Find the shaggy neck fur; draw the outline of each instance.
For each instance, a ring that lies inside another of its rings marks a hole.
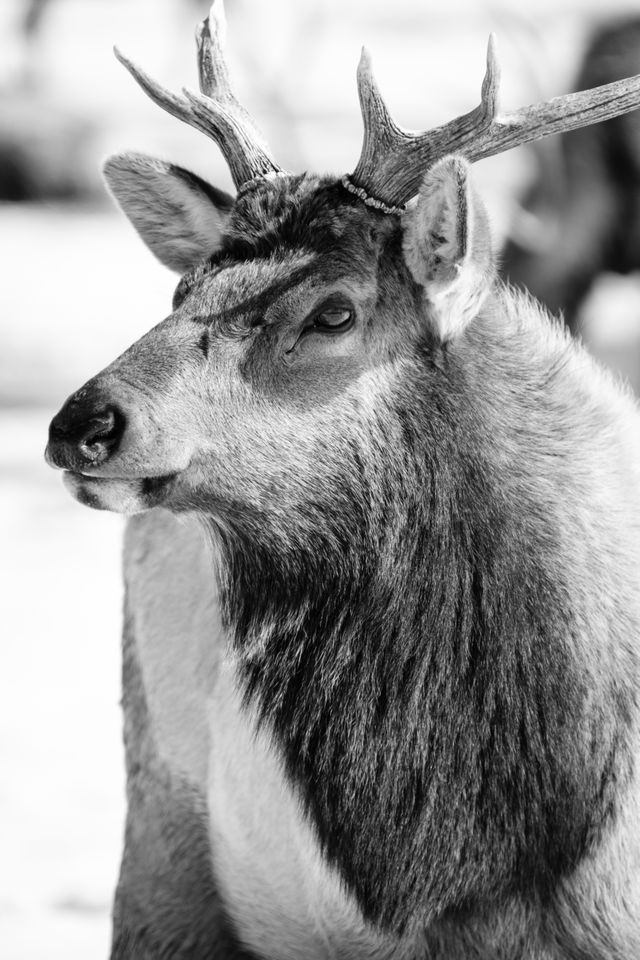
[[[299,789],[328,859],[336,865],[369,919],[398,933],[410,925],[477,911],[513,896],[529,902],[544,900],[587,851],[612,812],[611,781],[621,773],[627,706],[620,678],[616,678],[618,721],[607,720],[610,692],[605,681],[597,693],[579,664],[583,646],[606,641],[581,635],[578,625],[591,615],[573,581],[582,576],[559,529],[555,495],[530,482],[532,444],[545,446],[551,463],[567,436],[557,430],[561,398],[555,390],[553,369],[565,365],[569,348],[559,335],[551,356],[513,380],[516,366],[526,363],[526,336],[520,354],[502,344],[515,330],[493,336],[487,319],[482,350],[472,336],[434,361],[419,357],[403,370],[404,380],[376,420],[352,408],[361,430],[350,439],[350,456],[336,463],[333,489],[315,492],[302,514],[290,516],[285,534],[271,515],[230,508],[215,536],[223,555],[223,598],[246,692],[281,749],[289,778]],[[534,386],[548,392],[535,409],[523,393]]]

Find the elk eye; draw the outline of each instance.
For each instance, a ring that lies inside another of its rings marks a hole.
[[[314,317],[313,328],[323,331],[338,332],[342,332],[350,328],[353,324],[353,311],[347,308],[336,308],[324,309]]]

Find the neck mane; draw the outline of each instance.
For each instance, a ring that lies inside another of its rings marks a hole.
[[[337,866],[368,919],[400,931],[416,915],[424,922],[510,895],[543,897],[577,862],[609,814],[607,785],[615,773],[615,734],[593,741],[590,692],[577,664],[575,616],[568,564],[550,516],[546,518],[526,487],[505,490],[497,463],[501,455],[482,409],[465,401],[464,381],[452,361],[446,392],[425,388],[423,407],[410,409],[397,399],[375,426],[376,448],[394,454],[370,464],[365,450],[353,445],[351,462],[341,464],[331,499],[308,504],[306,517],[285,532],[268,517],[240,510],[214,534],[222,553],[221,582],[224,611],[236,650],[245,696],[271,731],[329,860]]]

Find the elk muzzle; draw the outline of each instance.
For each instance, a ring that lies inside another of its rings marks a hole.
[[[93,508],[129,514],[149,509],[165,500],[176,478],[188,465],[191,453],[189,443],[176,443],[175,438],[159,430],[157,411],[151,408],[143,393],[139,393],[112,377],[100,375],[70,397],[51,422],[45,457],[49,465],[64,470],[63,480],[70,493],[80,502]]]

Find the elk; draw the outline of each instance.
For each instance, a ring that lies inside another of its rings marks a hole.
[[[637,115],[633,113],[612,118],[603,124],[567,132],[560,137],[556,162],[541,157],[540,172],[524,199],[524,206],[536,219],[535,242],[512,235],[507,243],[501,258],[504,277],[525,287],[554,313],[561,311],[571,332],[578,333],[580,307],[598,276],[607,271],[625,275],[640,268],[639,244],[640,144]],[[592,36],[583,57],[575,84],[576,91],[615,80],[640,69],[640,20],[636,16],[615,19],[599,27]]]
[[[124,703],[128,806],[124,854],[115,900],[112,958],[352,958],[534,960],[634,958],[640,955],[639,662],[640,429],[635,402],[533,301],[497,279],[487,217],[470,179],[470,162],[538,136],[633,108],[640,100],[640,77],[503,116],[497,112],[498,68],[491,41],[480,107],[435,131],[409,135],[391,121],[364,54],[357,74],[365,138],[356,171],[344,178],[281,171],[231,88],[222,49],[223,13],[218,0],[197,34],[201,93],[174,95],[118,55],[151,99],[220,144],[238,190],[234,199],[173,164],[131,153],[112,157],[105,165],[107,184],[143,239],[165,265],[181,274],[171,314],[69,398],[51,423],[46,457],[81,504],[131,515],[125,537]]]

